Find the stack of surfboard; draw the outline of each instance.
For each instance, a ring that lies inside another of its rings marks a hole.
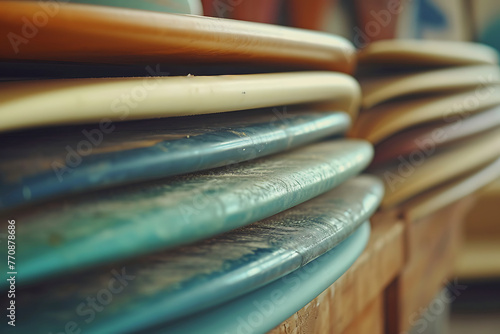
[[[134,332],[225,333],[248,327],[259,333],[273,328],[324,290],[349,267],[365,247],[370,231],[368,220],[384,195],[382,183],[372,176],[356,176],[371,162],[373,149],[367,141],[342,138],[359,108],[360,94],[358,83],[349,75],[354,65],[354,47],[337,36],[259,24],[89,5],[4,0],[0,20],[0,59],[9,72],[0,88],[0,211],[5,232],[7,220],[16,220],[16,275],[18,318],[13,332],[74,332],[113,333]],[[244,66],[249,73],[263,67],[295,70],[296,72],[200,76],[198,71],[227,71]],[[190,76],[165,76],[163,68],[189,70]],[[106,78],[108,74],[135,73],[142,68],[143,76]],[[47,17],[47,24],[41,25],[41,17]]]
[[[372,172],[382,178],[386,187],[386,193],[381,205],[383,209],[403,208],[411,219],[422,217],[463,197],[488,184],[500,175],[500,71],[495,50],[483,45],[468,43],[401,40],[376,42],[359,52],[358,58],[360,67],[358,75],[362,88],[362,111],[351,131],[352,136],[370,141],[375,147],[375,156],[370,168]]]

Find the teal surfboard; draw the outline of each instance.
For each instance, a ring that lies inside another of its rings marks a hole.
[[[144,10],[182,14],[187,14],[202,15],[203,11],[201,3],[199,0],[143,0],[139,1],[135,0],[69,0],[68,2],[80,3],[94,5],[99,5],[128,8]]]
[[[3,134],[0,138],[2,144],[0,148],[0,210],[10,209],[59,196],[101,188],[189,173],[240,162],[280,152],[324,138],[344,133],[350,125],[349,115],[341,112],[316,112],[312,110],[290,111],[283,107],[269,109],[152,120],[114,123],[109,131],[105,131],[97,124],[81,126],[41,129]]]
[[[17,226],[16,238],[23,241],[23,247],[19,247],[17,254],[19,273],[18,284],[31,281],[96,264],[119,260],[204,239],[273,215],[322,194],[362,171],[371,162],[373,147],[363,140],[339,140],[321,142],[285,153],[225,167],[131,186],[115,188],[87,194],[38,206],[17,214],[16,219],[23,222]]]
[[[30,317],[18,321],[27,325],[23,328],[27,331],[38,330],[44,332],[57,331],[69,321],[82,322],[82,331],[87,332],[118,333],[144,329],[155,324],[172,321],[196,312],[208,309],[252,291],[302,267],[336,246],[352,233],[374,213],[383,195],[383,186],[379,180],[370,176],[361,176],[346,182],[333,190],[291,209],[264,220],[199,243],[156,254],[144,256],[132,262],[96,269],[87,273],[48,283],[43,289],[29,289],[21,294],[28,300],[40,302],[31,302],[27,310]],[[75,312],[83,300],[101,290],[101,282],[111,281],[118,271],[129,279],[122,292],[113,295],[113,301],[90,323],[83,322],[81,313],[89,313],[90,309],[82,308]]]
[[[191,317],[153,329],[148,329],[147,332],[153,334],[202,333],[207,334],[234,333],[243,332],[250,329],[249,333],[265,333],[271,330],[287,319],[311,301],[332,284],[346,272],[364,250],[368,242],[370,234],[370,224],[367,222],[348,238],[332,250],[300,269],[278,280],[259,289],[213,309],[196,314]]]

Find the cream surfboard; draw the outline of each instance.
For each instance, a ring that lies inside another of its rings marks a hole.
[[[443,66],[458,66],[478,64],[498,64],[498,57],[496,51],[491,47],[481,44],[464,42],[444,41],[416,40],[402,39],[396,39],[392,40],[385,40],[372,43],[358,53],[358,60],[361,65],[384,65],[402,67]]]
[[[500,130],[497,128],[478,136],[465,142],[460,142],[447,149],[439,151],[428,157],[421,151],[418,159],[411,159],[399,160],[389,167],[375,170],[373,172],[384,180],[386,188],[386,193],[381,205],[382,209],[388,209],[397,205],[425,191],[454,178],[461,176],[495,160],[500,156]]]
[[[129,120],[214,113],[274,106],[310,103],[322,103],[324,108],[349,112],[354,119],[360,102],[360,92],[358,83],[351,77],[342,73],[322,72],[284,73],[216,76],[197,77],[195,76],[171,77],[115,78],[42,80],[38,81],[22,81],[10,83],[0,83],[0,132],[4,131],[35,127],[68,124],[118,121]]]
[[[2,1],[2,14],[0,18],[0,60],[29,60],[124,64],[164,63],[175,64],[224,64],[269,65],[298,70],[330,70],[351,73],[355,64],[355,50],[353,45],[344,38],[329,34],[273,25],[197,16],[181,15],[129,9],[57,2],[21,1]]]
[[[376,144],[396,133],[410,127],[441,119],[445,121],[452,121],[462,118],[466,118],[471,114],[500,104],[500,85],[477,87],[477,88],[458,93],[452,93],[435,96],[431,96],[424,98],[418,98],[407,100],[390,102],[361,113],[350,132],[351,136],[365,139]]]
[[[384,76],[378,76],[366,78],[360,78],[360,82],[363,95],[362,102],[362,108],[367,109],[386,101],[406,96],[425,93],[447,92],[455,90],[480,87],[485,85],[500,84],[500,68],[495,65],[473,65],[475,66],[454,67],[420,72],[407,74],[399,74]]]

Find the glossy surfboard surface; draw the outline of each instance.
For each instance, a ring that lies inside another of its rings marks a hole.
[[[433,96],[390,102],[377,106],[360,114],[350,133],[351,137],[362,138],[376,144],[402,130],[428,122],[440,120],[449,121],[454,121],[461,118],[467,118],[472,114],[488,108],[491,108],[500,104],[500,85],[493,85],[491,86],[484,86],[458,93],[451,93]]]
[[[379,176],[385,183],[386,191],[381,207],[385,209],[390,208],[407,200],[416,195],[458,177],[462,176],[495,160],[500,156],[500,131],[498,127],[485,133],[455,144],[427,156],[422,152],[417,156],[410,159],[400,159],[387,167],[374,170],[374,174]]]
[[[284,108],[273,108],[211,115],[116,123],[104,129],[98,124],[75,127],[52,128],[4,134],[0,139],[4,145],[0,149],[0,211],[62,195],[188,173],[223,166],[277,153],[331,136],[343,134],[349,128],[350,120],[347,114],[340,112],[317,112],[310,110],[295,111]]]
[[[2,15],[0,19],[0,60],[29,60],[124,64],[166,63],[175,64],[242,64],[287,66],[296,70],[329,70],[350,73],[355,65],[355,50],[353,45],[344,38],[324,33],[258,23],[198,16],[182,15],[91,5],[29,1],[2,1]]]
[[[358,140],[330,140],[288,152],[236,165],[130,186],[111,189],[57,201],[19,212],[16,217],[24,223],[17,228],[16,236],[26,242],[26,247],[18,249],[19,270],[23,272],[18,281],[32,281],[44,277],[101,263],[119,260],[204,239],[270,216],[306,201],[329,190],[362,171],[370,162],[373,152],[370,143]]]
[[[429,93],[446,92],[463,89],[480,87],[485,85],[500,84],[500,67],[493,65],[477,65],[473,66],[455,67],[420,72],[407,74],[400,74],[384,76],[379,76],[367,78],[360,78],[360,81],[363,95],[362,102],[362,107],[367,109],[389,100],[417,94]]]
[[[321,102],[331,110],[347,111],[354,119],[359,107],[360,91],[358,83],[351,77],[342,73],[320,72],[284,73],[216,76],[207,76],[120,78],[73,79],[24,81],[0,83],[0,132],[44,126],[98,122],[107,123],[114,121],[203,114],[286,105]]]
[[[408,156],[415,152],[424,151],[432,151],[438,148],[480,133],[491,129],[500,126],[500,107],[494,107],[493,109],[477,113],[463,118],[459,118],[427,124],[395,134],[379,144],[375,146],[375,154],[371,166],[374,167],[385,163],[389,163],[400,156]]]
[[[383,195],[383,186],[379,180],[371,176],[361,176],[348,181],[331,191],[286,211],[264,220],[199,243],[152,255],[146,255],[133,262],[123,264],[127,275],[136,277],[123,292],[114,296],[112,305],[104,310],[94,322],[88,324],[84,330],[94,332],[118,332],[139,330],[159,323],[171,321],[221,304],[267,284],[308,264],[343,241],[374,213]],[[100,290],[99,282],[107,281],[113,266],[67,278],[63,284],[52,284],[50,288],[45,287],[40,295],[27,296],[27,298],[44,302],[37,305],[30,305],[30,319],[24,319],[29,328],[43,331],[54,331],[69,321],[79,321],[79,316],[73,311],[89,293]],[[65,292],[54,293],[54,289]]]
[[[482,44],[463,42],[420,40],[395,39],[391,40],[385,40],[372,43],[358,53],[358,60],[361,65],[377,65],[417,67],[426,66],[459,66],[481,64],[498,64],[498,57],[496,51],[492,48]]]
[[[437,188],[425,193],[406,203],[403,209],[404,215],[411,221],[416,221],[427,216],[448,205],[460,199],[470,195],[482,188],[490,184],[500,177],[500,158],[495,161],[487,165],[464,176],[451,181]]]
[[[236,333],[243,328],[249,328],[255,333],[266,333],[284,321],[311,301],[343,275],[361,254],[368,243],[370,232],[370,225],[367,221],[354,234],[332,250],[300,269],[284,277],[253,292],[206,312],[200,313],[175,323],[167,324],[162,327],[149,331],[149,333],[204,333],[208,334],[229,333]]]

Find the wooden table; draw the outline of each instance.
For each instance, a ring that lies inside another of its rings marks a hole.
[[[403,333],[411,329],[423,311],[451,278],[455,258],[462,239],[462,222],[473,201],[473,197],[469,196],[415,222],[405,217],[404,212],[379,212],[372,219],[372,233],[366,249],[349,270],[330,287],[304,307],[269,333],[273,334],[332,333],[368,333],[372,334],[385,333]]]

